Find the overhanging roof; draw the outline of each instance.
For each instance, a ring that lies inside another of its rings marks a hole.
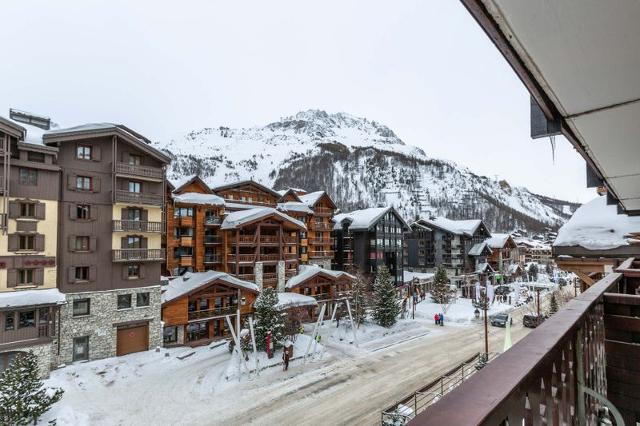
[[[621,0],[614,2],[590,0],[536,1],[485,0],[460,0],[483,28],[523,82],[548,120],[559,123],[561,133],[565,135],[585,159],[592,170],[606,185],[613,201],[629,214],[640,214],[640,147],[640,38],[640,3],[636,0]]]

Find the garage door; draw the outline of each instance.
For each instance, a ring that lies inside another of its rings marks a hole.
[[[125,328],[118,328],[117,333],[117,355],[119,356],[142,351],[148,350],[148,324]]]

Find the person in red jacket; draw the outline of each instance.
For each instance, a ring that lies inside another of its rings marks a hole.
[[[438,325],[440,320],[440,317],[438,313],[437,313],[434,315],[435,325]]]

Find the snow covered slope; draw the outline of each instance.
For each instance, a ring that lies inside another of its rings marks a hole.
[[[291,187],[304,188],[309,191],[326,189],[344,211],[360,208],[393,204],[409,221],[420,215],[442,215],[457,219],[482,217],[491,229],[505,231],[520,227],[536,230],[547,226],[556,227],[563,224],[577,205],[536,195],[523,188],[511,187],[506,181],[498,181],[474,174],[471,170],[449,161],[430,158],[419,148],[405,144],[390,128],[377,122],[343,113],[329,114],[325,111],[307,110],[262,127],[235,129],[223,126],[201,129],[155,144],[173,158],[169,176],[172,180],[198,173],[210,186],[250,178],[276,189]]]

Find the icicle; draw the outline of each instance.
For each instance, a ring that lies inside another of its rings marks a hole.
[[[551,135],[549,136],[552,153],[552,161],[554,165],[555,163],[555,156],[556,146],[555,135]]]

